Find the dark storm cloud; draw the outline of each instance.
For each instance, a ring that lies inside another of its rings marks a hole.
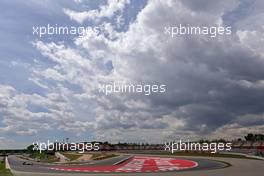
[[[212,25],[219,19],[223,20],[223,14],[228,13],[232,10],[238,11],[240,7],[238,1],[209,1],[202,0],[200,1],[181,1],[183,6],[189,10],[189,12],[183,12],[176,7],[177,3],[167,6],[163,2],[155,7],[151,6],[145,14],[143,28],[149,28],[156,32],[157,36],[153,34],[154,40],[149,41],[149,45],[142,45],[146,50],[136,50],[128,56],[126,62],[131,70],[124,75],[139,81],[144,80],[155,82],[159,82],[167,85],[167,93],[161,96],[137,97],[143,101],[146,99],[150,100],[151,109],[159,109],[160,115],[149,117],[149,119],[155,119],[158,117],[170,116],[176,119],[181,119],[185,125],[177,130],[183,130],[192,131],[196,133],[210,133],[223,126],[234,123],[237,123],[244,127],[250,124],[263,125],[263,116],[255,116],[264,113],[263,93],[264,65],[263,55],[259,51],[263,52],[263,48],[257,51],[243,43],[242,37],[239,33],[239,28],[234,29],[232,36],[212,39],[208,39],[190,36],[186,37],[179,37],[163,42],[163,33],[159,34],[160,26],[170,24],[175,24],[175,21],[183,23],[198,24],[203,24]],[[167,10],[165,14],[156,14],[166,8]],[[242,122],[238,117],[247,115]],[[243,23],[244,17],[239,20],[239,25]],[[198,12],[193,16],[188,15],[192,12]],[[151,12],[151,8],[156,9]],[[156,43],[152,47],[151,43]],[[145,35],[151,35],[146,32]]]

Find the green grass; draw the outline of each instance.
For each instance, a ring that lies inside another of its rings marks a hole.
[[[248,159],[246,156],[242,155],[228,154],[212,153],[207,153],[191,152],[176,152],[175,155],[178,156],[197,156],[212,157],[220,157],[229,158],[233,158]]]
[[[35,152],[31,154],[30,157],[30,158],[39,160],[41,162],[48,163],[52,163],[57,162],[60,160],[54,156],[56,155],[44,153]]]
[[[0,176],[12,176],[12,174],[9,170],[5,169],[5,162],[1,160],[0,163]]]
[[[59,162],[59,159],[57,158],[53,155],[46,155],[48,156],[44,159],[41,159],[40,162],[49,163]]]
[[[64,157],[65,156],[69,159],[71,160],[69,161],[73,161],[76,160],[83,155],[78,154],[68,153],[63,153]]]
[[[93,153],[91,158],[94,159],[95,159],[101,156],[103,154],[101,153]]]
[[[147,154],[160,155],[177,156],[193,156],[210,157],[219,157],[230,158],[247,159],[256,159],[254,158],[249,158],[243,155],[229,154],[212,153],[206,152],[176,152],[173,154],[169,152],[165,151],[130,151],[127,153],[138,154]]]
[[[92,157],[93,160],[101,160],[110,158],[118,156],[119,155],[113,154],[108,154],[98,153],[94,153]]]

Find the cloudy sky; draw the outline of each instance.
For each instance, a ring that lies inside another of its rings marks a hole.
[[[229,138],[240,137],[249,132],[264,133],[264,11],[264,1],[260,0],[116,0],[27,0],[1,0],[0,7],[0,148],[22,148],[35,141],[60,140],[69,137],[71,141],[107,140],[113,142],[159,142],[182,138],[196,139],[201,138]],[[140,93],[119,93],[104,95],[98,91],[98,85],[124,81],[132,83],[167,84],[167,93],[146,96]],[[171,37],[164,34],[164,27],[180,24],[200,26],[232,26],[232,35],[214,37],[194,35]],[[89,33],[81,37],[73,35],[53,35],[40,37],[32,33],[32,26],[46,26],[47,24],[62,26],[81,26],[100,27],[100,33]]]

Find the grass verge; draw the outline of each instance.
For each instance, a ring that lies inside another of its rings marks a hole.
[[[67,153],[63,153],[63,155],[67,157],[69,159],[71,160],[69,161],[73,161],[76,160],[82,156],[81,154],[77,154]]]
[[[115,154],[110,154],[98,153],[94,153],[92,157],[93,160],[102,160],[114,157],[119,156]]]
[[[243,155],[229,154],[214,153],[206,152],[175,152],[174,154],[164,151],[129,151],[126,153],[137,154],[148,154],[159,155],[176,156],[192,156],[209,157],[218,157],[231,158],[246,159],[250,159],[257,160],[254,158],[250,158]]]
[[[0,160],[0,176],[13,176],[11,172],[9,172],[11,171],[5,168],[5,164],[4,160]]]

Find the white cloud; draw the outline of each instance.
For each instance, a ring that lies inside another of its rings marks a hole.
[[[82,23],[86,20],[99,20],[104,17],[109,18],[113,17],[116,12],[121,12],[124,10],[125,6],[129,4],[130,2],[130,0],[108,0],[107,3],[107,5],[104,5],[100,6],[99,10],[93,10],[81,12],[77,12],[69,9],[64,9],[64,13],[68,15],[71,19],[77,21],[78,23]]]
[[[250,49],[257,54],[264,56],[264,33],[263,35],[264,29],[264,25],[262,30],[261,28],[259,31],[253,30],[239,30],[238,29],[237,34],[241,43],[246,47]]]
[[[153,0],[140,12],[135,22],[130,25],[128,31],[119,33],[108,25],[107,32],[114,35],[115,40],[108,38],[103,34],[98,35],[90,33],[83,37],[75,40],[76,50],[60,44],[38,42],[34,45],[46,56],[57,64],[53,68],[49,68],[52,72],[57,73],[66,80],[82,87],[82,94],[73,91],[72,96],[79,100],[74,104],[88,104],[94,108],[86,110],[84,106],[80,110],[91,116],[87,119],[82,115],[77,117],[77,112],[73,112],[73,119],[85,118],[87,123],[74,123],[73,127],[78,126],[84,131],[93,121],[94,134],[111,140],[134,139],[140,136],[149,140],[156,141],[179,135],[193,137],[205,135],[211,132],[215,136],[221,128],[241,114],[236,112],[245,108],[241,105],[229,100],[238,95],[245,104],[251,104],[243,94],[235,95],[240,91],[233,91],[246,82],[241,81],[241,77],[247,76],[253,80],[255,74],[261,73],[263,62],[250,49],[246,49],[244,41],[237,42],[236,38],[240,36],[235,31],[232,36],[212,39],[196,36],[170,38],[163,33],[164,26],[179,24],[207,25],[224,24],[223,14],[235,9],[238,5],[237,1],[232,1],[231,6],[227,0],[216,5],[212,3],[207,7],[196,7],[197,3],[174,1],[165,1]],[[167,84],[168,90],[166,94],[160,96],[122,95],[118,94],[107,96],[99,94],[96,88],[99,83],[108,83],[114,81],[123,82],[142,82]],[[109,10],[108,12],[95,11],[86,12],[76,19],[80,22],[87,18],[93,18],[109,16],[116,10]],[[113,62],[114,69],[110,73],[104,67],[104,63],[109,59]],[[261,87],[263,82],[259,79],[247,86],[251,91],[254,86]],[[90,53],[88,58],[82,56],[82,49]],[[44,77],[49,79],[58,80],[56,74],[50,74],[54,76]],[[154,131],[164,135],[153,137]],[[254,113],[249,107],[244,113]],[[255,73],[252,73],[252,66],[256,66]],[[75,105],[69,104],[74,110]],[[113,9],[119,8],[108,5]],[[260,49],[254,52],[259,53]],[[232,65],[229,64],[232,59]],[[116,134],[114,138],[112,134]]]
[[[50,130],[54,130],[58,128],[66,131],[70,131],[78,133],[84,132],[87,127],[93,128],[92,124],[87,122],[82,122],[75,118],[73,113],[71,101],[74,101],[74,96],[71,91],[70,91],[65,88],[57,86],[55,90],[52,91],[45,96],[41,96],[36,94],[26,94],[20,93],[12,87],[4,85],[0,85],[0,103],[1,101],[0,112],[2,118],[3,118],[2,122],[4,126],[0,128],[0,133],[13,133],[19,135],[32,135],[37,133],[41,131]]]
[[[55,128],[79,134],[92,130],[92,134],[102,139],[115,141],[130,140],[149,142],[156,141],[183,136],[192,138],[206,136],[212,137],[219,136],[227,131],[224,137],[237,136],[248,129],[245,120],[250,122],[252,116],[259,124],[253,126],[259,132],[263,131],[262,116],[255,117],[256,113],[263,112],[262,98],[264,66],[261,46],[254,45],[255,38],[261,45],[261,38],[257,39],[257,35],[261,34],[260,28],[255,32],[251,29],[246,27],[230,36],[210,39],[204,36],[183,36],[176,38],[170,38],[164,34],[163,27],[180,23],[198,25],[207,25],[224,24],[223,16],[237,7],[237,1],[223,1],[215,3],[208,3],[205,7],[194,1],[170,1],[152,0],[146,6],[138,15],[136,21],[130,24],[128,31],[124,32],[117,32],[109,23],[103,23],[106,27],[106,32],[112,35],[90,33],[83,37],[74,39],[75,46],[71,47],[61,43],[35,41],[34,46],[54,65],[47,67],[38,67],[34,69],[30,79],[40,86],[46,89],[45,95],[31,95],[21,93],[10,86],[0,86],[0,98],[2,107],[0,111],[3,115],[5,127],[1,128],[2,132],[15,131],[19,134],[34,134],[40,130],[34,126],[42,125],[42,130]],[[134,82],[159,83],[167,85],[167,93],[160,95],[144,96],[140,94],[114,94],[106,96],[98,92],[98,83],[109,83],[114,82]],[[95,10],[84,12],[65,11],[71,18],[81,23],[88,18],[92,20],[111,17],[118,11],[122,11],[129,1],[108,1],[107,5]],[[48,112],[33,112],[29,107],[33,105],[46,108]],[[109,70],[105,65],[110,60],[113,64],[113,70]],[[71,87],[64,82],[73,86],[77,86],[80,90]],[[244,22],[242,18],[240,25]]]
[[[0,137],[0,148],[3,149],[10,149],[10,146],[14,146],[15,145],[15,141],[11,139],[7,139],[4,137]]]

